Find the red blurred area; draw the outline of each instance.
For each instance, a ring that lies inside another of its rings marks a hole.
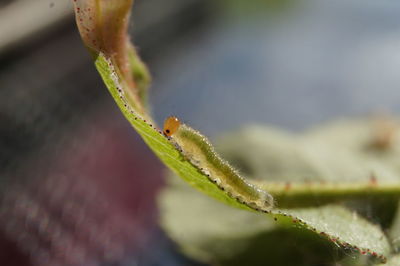
[[[16,182],[6,191],[0,207],[0,222],[5,236],[0,244],[6,251],[0,259],[0,265],[99,265],[103,263],[117,263],[126,257],[136,253],[145,248],[149,236],[155,225],[156,211],[155,202],[156,194],[162,183],[161,175],[162,166],[114,106],[84,118],[84,122],[64,135],[61,142],[42,158],[36,158],[24,175],[35,177],[26,178],[27,182]]]

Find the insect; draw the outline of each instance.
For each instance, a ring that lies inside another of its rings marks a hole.
[[[239,201],[257,210],[267,211],[273,207],[274,200],[272,196],[267,192],[250,183],[245,179],[231,166],[217,154],[208,139],[200,133],[183,123],[181,123],[177,117],[171,116],[166,119],[164,123],[163,133],[170,138],[173,143],[180,148],[185,158],[186,158],[213,182],[217,184],[220,188]]]

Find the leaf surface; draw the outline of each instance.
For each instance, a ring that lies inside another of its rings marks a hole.
[[[175,177],[171,175],[168,187],[164,190],[159,199],[162,226],[171,238],[178,243],[181,248],[188,256],[207,263],[216,262],[225,265],[240,265],[241,257],[253,257],[255,265],[261,265],[267,261],[281,265],[308,265],[324,264],[328,258],[335,262],[352,253],[372,254],[382,260],[390,251],[390,246],[386,237],[379,227],[367,221],[355,213],[341,206],[331,205],[315,208],[293,209],[274,209],[271,214],[261,215],[254,213],[236,210],[215,202],[200,194],[195,193]],[[345,248],[346,252],[335,257],[331,255],[339,245]],[[301,229],[308,229],[318,234],[310,234]],[[290,260],[288,253],[293,255]],[[300,231],[290,231],[295,228]],[[320,250],[321,254],[315,251]],[[239,264],[234,264],[235,260]]]
[[[277,218],[278,222],[283,225],[295,223],[299,228],[308,229],[322,235],[340,245],[369,253],[384,260],[390,249],[387,239],[379,228],[344,208],[336,205],[330,205],[318,208],[296,209],[273,209],[269,214],[257,213],[245,203],[239,202],[228,193],[222,190],[195,166],[189,162],[170,140],[166,138],[154,123],[151,116],[146,109],[147,104],[142,101],[146,98],[143,92],[148,80],[147,73],[133,48],[126,33],[130,12],[131,1],[121,0],[74,0],[77,21],[83,41],[88,48],[94,59],[95,65],[108,89],[117,104],[126,118],[154,152],[165,164],[185,181],[204,193],[233,207],[250,211],[248,215],[256,216],[266,220],[263,226],[267,226],[268,222],[265,216]],[[304,167],[294,161],[283,160],[281,156],[282,163],[294,163],[293,173],[303,173],[296,166]],[[278,136],[287,147],[291,142],[286,137]],[[305,169],[310,173],[318,173],[318,167]],[[315,150],[316,155],[327,150]],[[187,204],[189,209],[195,208],[195,205]],[[340,162],[334,166],[344,166]],[[400,189],[394,193],[398,197]],[[277,149],[285,150],[276,145]],[[286,189],[281,187],[278,192]],[[139,82],[144,79],[144,85]],[[312,194],[307,198],[314,198]],[[353,156],[348,154],[348,159]],[[342,163],[348,161],[342,159]],[[249,155],[250,159],[255,157]],[[347,194],[352,193],[350,189]]]

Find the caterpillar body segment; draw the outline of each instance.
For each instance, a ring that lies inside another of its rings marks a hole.
[[[175,117],[170,117],[165,120],[163,132],[167,136],[173,141],[175,145],[179,147],[186,158],[213,182],[217,184],[220,188],[239,201],[257,210],[268,211],[273,207],[274,202],[273,198],[270,194],[250,183],[245,179],[231,166],[216,153],[213,147],[207,138],[197,131],[182,123]]]

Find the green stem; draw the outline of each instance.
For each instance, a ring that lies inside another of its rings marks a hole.
[[[366,200],[377,199],[396,199],[400,198],[400,184],[392,183],[385,183],[379,184],[372,181],[368,183],[343,183],[339,184],[327,183],[264,183],[266,182],[255,183],[270,193],[274,198],[278,207],[283,208],[296,207],[315,206],[347,200],[355,200],[362,199]]]

